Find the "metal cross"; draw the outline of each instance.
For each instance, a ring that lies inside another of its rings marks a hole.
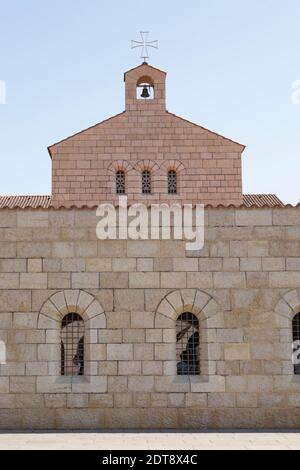
[[[132,40],[131,43],[131,49],[139,47],[143,48],[142,49],[141,54],[141,58],[143,58],[144,62],[148,62],[145,60],[149,58],[148,51],[148,47],[156,48],[157,50],[158,46],[158,41],[156,40],[152,41],[148,41],[148,38],[149,32],[142,31],[140,32],[142,40],[140,41],[136,41]]]

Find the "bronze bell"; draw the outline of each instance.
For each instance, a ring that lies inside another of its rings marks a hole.
[[[150,94],[147,86],[144,86],[142,91],[141,96],[143,98],[149,98],[150,96]]]

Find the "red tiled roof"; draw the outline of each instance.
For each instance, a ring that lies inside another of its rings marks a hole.
[[[277,206],[284,207],[284,203],[274,194],[244,194],[243,197],[243,201],[245,206],[248,207],[254,206],[259,207],[273,207]]]
[[[25,196],[0,196],[0,208],[11,208],[9,209],[18,208],[36,208],[47,209],[51,207],[51,199],[52,199],[50,195],[40,195],[32,196],[29,195]],[[243,196],[243,202],[244,206],[249,207],[283,207],[285,206],[281,200],[274,194],[247,194]],[[88,207],[87,205],[83,204],[80,208]],[[61,207],[65,207],[62,203]],[[222,207],[222,204],[218,205]]]
[[[37,208],[39,207],[45,209],[50,207],[51,203],[51,195],[43,195],[41,196],[37,195],[35,196],[0,196],[0,208]]]

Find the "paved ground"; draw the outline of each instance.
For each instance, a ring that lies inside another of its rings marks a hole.
[[[183,432],[117,432],[73,432],[57,433],[53,432],[23,433],[0,433],[0,450],[22,450],[37,449],[46,450],[50,449],[74,450],[78,449],[93,450],[136,450],[141,449],[150,450],[175,449],[192,450],[213,450],[217,449],[254,450],[267,449],[300,450],[300,432],[236,432]]]

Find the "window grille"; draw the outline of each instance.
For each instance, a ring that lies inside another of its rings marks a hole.
[[[171,169],[168,173],[168,194],[177,194],[177,175],[176,171],[172,170]]]
[[[196,316],[189,312],[185,312],[178,317],[176,324],[176,351],[177,371],[177,375],[200,375],[199,347],[199,322]]]
[[[151,194],[151,174],[149,170],[144,170],[142,173],[142,193],[145,194]]]
[[[296,341],[300,341],[300,313],[299,313],[294,316],[292,323],[293,342]],[[296,375],[300,375],[300,364],[294,364],[294,374]],[[296,347],[295,345],[294,351],[295,351],[299,348],[298,344]],[[296,357],[297,361],[299,361],[300,359],[300,358]],[[300,352],[299,355],[300,357]]]
[[[116,172],[116,194],[125,194],[125,189],[126,191],[125,184],[125,172],[122,170],[120,170]]]
[[[69,313],[62,319],[61,332],[61,375],[75,376],[84,374],[84,322],[80,315],[76,313]]]

